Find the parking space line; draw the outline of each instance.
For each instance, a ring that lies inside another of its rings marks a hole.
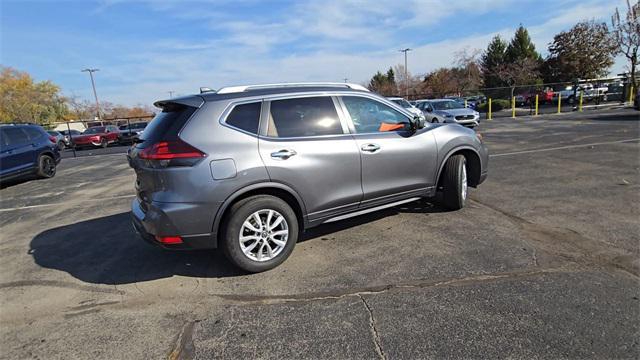
[[[506,153],[496,154],[492,154],[488,156],[492,157],[496,157],[516,155],[531,153],[543,152],[560,150],[576,148],[604,145],[631,142],[640,141],[640,138],[635,138],[629,139],[615,141],[595,143],[584,144],[568,145],[564,146],[547,148],[527,150]]]
[[[81,204],[87,202],[87,201],[92,202],[106,201],[111,200],[129,198],[135,197],[137,195],[122,195],[120,196],[116,196],[104,198],[91,199],[87,199],[82,201],[72,201],[60,203],[42,204],[35,205],[31,205],[20,207],[8,208],[0,209],[0,212],[6,212],[27,209],[31,209],[45,207],[57,206],[75,204]]]

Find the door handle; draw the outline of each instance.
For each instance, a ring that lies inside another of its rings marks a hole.
[[[366,144],[361,147],[361,150],[366,152],[370,152],[372,153],[377,151],[381,148],[380,147],[379,145],[370,143],[371,144]]]
[[[285,149],[275,152],[271,153],[271,157],[278,160],[286,160],[293,156],[297,154],[294,150]]]

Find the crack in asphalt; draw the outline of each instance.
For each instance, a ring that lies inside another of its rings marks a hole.
[[[377,330],[375,321],[372,310],[368,303],[362,295],[358,294],[358,298],[359,297],[368,313],[369,319],[369,325],[373,338],[373,342],[375,346],[377,354],[379,355],[380,359],[386,360],[386,356],[382,348],[381,340],[379,334]]]
[[[232,302],[248,304],[272,304],[329,300],[335,300],[350,297],[366,295],[373,295],[385,293],[391,291],[398,291],[406,289],[411,289],[434,288],[448,286],[464,285],[494,281],[502,279],[528,277],[551,273],[563,272],[569,270],[566,266],[564,267],[542,268],[527,271],[523,270],[486,275],[476,275],[446,280],[419,280],[396,284],[391,284],[354,289],[335,290],[331,291],[316,293],[308,293],[288,295],[245,295],[223,294],[210,294],[212,295]]]
[[[121,296],[125,292],[120,290],[115,289],[105,288],[94,286],[84,285],[61,281],[53,280],[22,280],[20,281],[15,281],[3,283],[0,283],[0,289],[8,288],[21,287],[42,286],[62,288],[67,288],[84,291],[90,292],[103,293],[120,294]]]
[[[621,270],[635,277],[640,277],[640,271],[633,255],[621,249],[616,248],[604,242],[591,239],[571,229],[540,225],[499,208],[473,199],[474,203],[503,215],[523,232],[526,236],[525,240],[534,250],[534,262],[539,263],[537,252],[541,251],[575,263],[586,265],[594,265]]]
[[[170,360],[181,360],[194,359],[195,355],[195,347],[193,343],[193,335],[195,324],[200,321],[198,320],[186,322],[179,333],[177,334],[174,346],[173,347],[167,358]]]

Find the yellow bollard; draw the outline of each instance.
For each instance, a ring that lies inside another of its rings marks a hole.
[[[579,112],[580,112],[584,111],[582,110],[583,102],[583,91],[580,92],[579,103]]]
[[[488,120],[492,120],[492,100],[490,97],[488,100]]]
[[[558,106],[557,113],[560,114],[561,112],[561,95],[559,92],[558,97]]]
[[[515,96],[512,96],[512,118],[515,118],[516,117],[515,100]]]
[[[536,94],[535,99],[535,116],[538,116],[539,102],[539,96],[540,95]]]

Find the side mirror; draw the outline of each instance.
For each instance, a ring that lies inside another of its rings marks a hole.
[[[415,115],[412,122],[413,131],[421,129],[425,127],[425,121],[422,117]]]
[[[425,110],[430,113],[434,110],[430,107],[425,107]]]

